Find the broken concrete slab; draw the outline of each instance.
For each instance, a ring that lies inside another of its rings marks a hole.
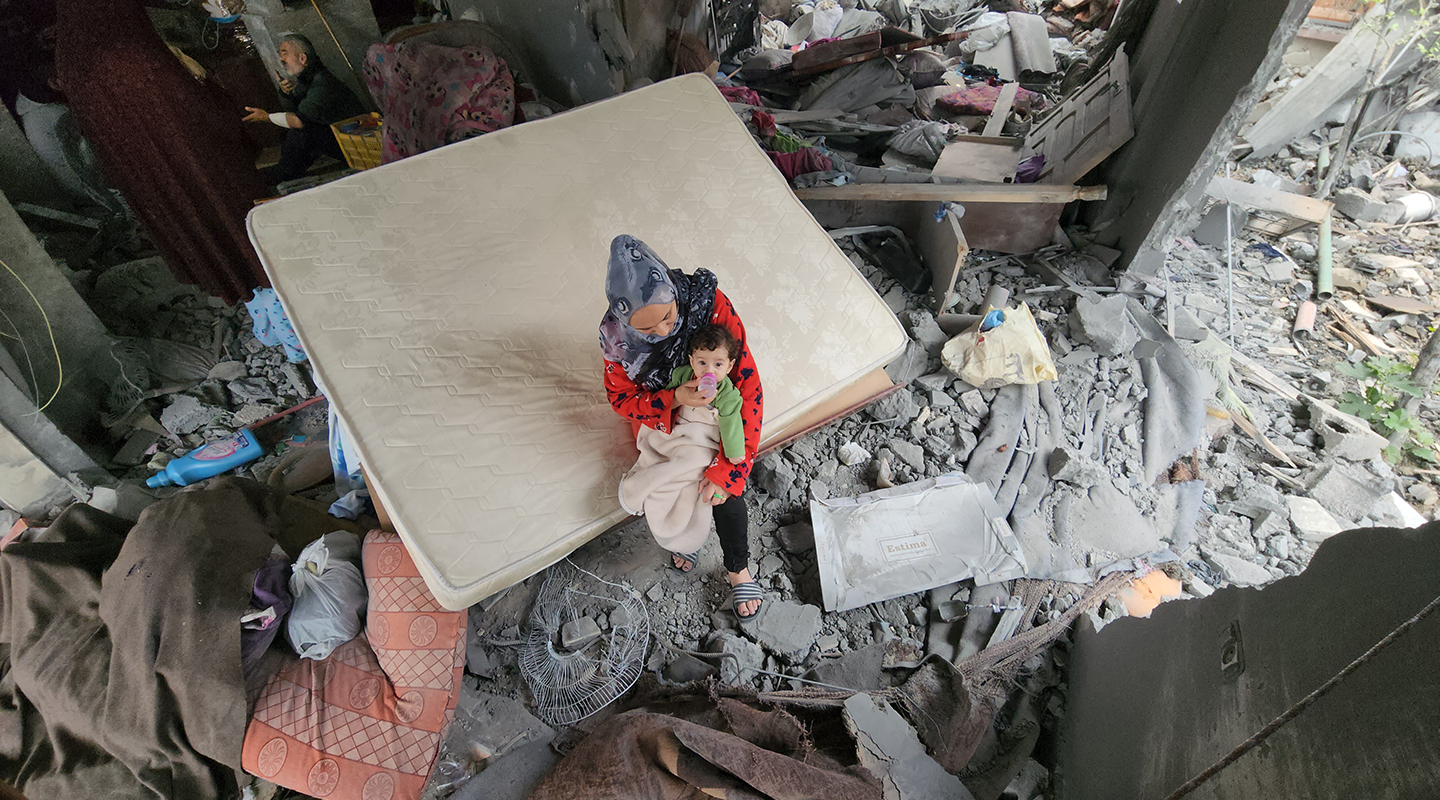
[[[914,470],[923,471],[925,467],[924,451],[921,446],[902,439],[892,439],[886,444],[897,456]]]
[[[667,663],[663,671],[664,678],[672,683],[683,684],[706,680],[718,671],[710,664],[700,659],[685,653],[678,653]]]
[[[923,375],[916,379],[915,384],[922,389],[930,392],[943,391],[949,386],[954,379],[953,375],[947,371],[941,371]]]
[[[195,398],[185,395],[177,395],[171,403],[161,413],[160,422],[167,430],[179,436],[196,432],[218,418],[226,416],[226,412],[220,408],[203,404]]]
[[[775,536],[785,551],[794,555],[799,555],[814,549],[815,545],[815,540],[813,528],[809,523],[795,523],[778,529]]]
[[[764,652],[759,644],[728,631],[715,631],[707,642],[706,652],[726,654],[730,656],[719,660],[720,682],[729,685],[739,685],[748,683],[756,677],[756,670],[761,668],[765,660]]]
[[[1238,586],[1249,586],[1262,585],[1271,582],[1272,578],[1268,570],[1259,565],[1239,557],[1220,553],[1207,553],[1204,558],[1231,583]]]
[[[1337,462],[1322,467],[1309,482],[1309,495],[1340,520],[1355,523],[1370,515],[1377,501],[1393,489],[1393,481],[1381,479],[1359,465]]]
[[[1052,479],[1073,484],[1082,488],[1089,488],[1099,483],[1110,479],[1109,473],[1100,465],[1080,455],[1077,451],[1067,447],[1057,447],[1051,453],[1047,463],[1048,473]]]
[[[1428,521],[1396,492],[1392,491],[1380,499],[1372,508],[1371,515],[1380,524],[1409,528],[1418,527]]]
[[[939,358],[942,349],[949,338],[940,328],[933,315],[924,311],[917,310],[905,313],[902,317],[902,322],[912,339],[921,344],[925,349],[928,358],[933,359]]]
[[[1209,334],[1209,329],[1196,318],[1195,314],[1183,305],[1173,305],[1168,308],[1174,325],[1174,339],[1195,342],[1203,341]]]
[[[882,688],[885,682],[882,667],[885,650],[884,645],[878,643],[865,646],[836,658],[822,659],[804,676],[809,680],[860,691]]]
[[[904,386],[926,373],[929,359],[927,346],[913,340],[908,343],[903,354],[884,368],[893,383]]]
[[[1287,496],[1286,500],[1290,510],[1290,522],[1295,534],[1306,541],[1316,544],[1340,532],[1342,528],[1332,515],[1317,501],[1309,497]]]
[[[1069,317],[1070,335],[1081,342],[1090,344],[1093,349],[1102,356],[1111,357],[1127,352],[1140,341],[1140,333],[1131,322],[1127,309],[1128,298],[1121,294],[1114,294],[1100,301],[1082,296],[1077,298],[1075,308]]]
[[[1392,224],[1399,221],[1404,208],[1396,204],[1389,204],[1381,201],[1359,188],[1347,187],[1336,192],[1332,198],[1335,209],[1356,222],[1373,222]]]
[[[773,497],[783,498],[788,495],[798,476],[794,467],[777,453],[772,453],[757,461],[753,470],[755,483]]]
[[[1098,550],[1112,555],[1117,559],[1132,558],[1160,549],[1160,537],[1153,525],[1140,512],[1131,498],[1119,492],[1110,480],[1096,484],[1086,492],[1079,492],[1072,503],[1068,524],[1069,535],[1075,543],[1087,550]]]
[[[1307,403],[1311,410],[1311,428],[1322,437],[1324,450],[1328,453],[1354,461],[1368,461],[1381,455],[1388,444],[1388,440],[1372,430],[1363,419],[1344,413],[1321,401],[1307,397]]]
[[[742,632],[747,633],[780,659],[789,663],[798,663],[808,655],[821,629],[821,613],[819,607],[771,598],[766,600],[769,605],[759,620],[742,627]]]
[[[592,618],[587,616],[567,622],[563,625],[560,632],[561,646],[568,651],[577,651],[601,637],[602,633],[597,622]]]
[[[845,701],[844,712],[845,724],[856,740],[859,764],[882,781],[884,787],[883,796],[890,800],[974,799],[958,778],[950,774],[928,754],[917,733],[900,714],[883,702],[877,703],[866,693],[857,693]]]

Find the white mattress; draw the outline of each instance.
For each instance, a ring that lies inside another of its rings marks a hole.
[[[618,479],[636,458],[629,427],[608,405],[603,388],[597,326],[606,306],[603,286],[610,239],[625,232],[645,240],[672,268],[713,270],[743,320],[764,387],[766,435],[771,435],[898,354],[907,340],[895,317],[795,197],[709,80],[687,75],[570,112],[443,148],[257,207],[248,219],[251,238],[334,406],[351,430],[372,482],[435,595],[446,608],[460,609],[536,573],[624,518],[617,496]]]

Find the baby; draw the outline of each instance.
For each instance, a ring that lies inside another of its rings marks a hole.
[[[705,397],[713,397],[709,406],[716,410],[722,448],[726,458],[733,462],[744,461],[745,447],[740,410],[744,398],[727,376],[739,356],[740,342],[725,327],[712,324],[701,328],[694,334],[689,344],[689,365],[675,369],[667,388],[673,390],[698,376],[701,380],[697,390]]]
[[[628,513],[645,516],[656,542],[667,550],[684,555],[698,551],[709,533],[713,509],[699,498],[705,472],[722,452],[729,461],[740,462],[746,457],[741,415],[742,395],[726,375],[739,357],[740,343],[726,328],[709,324],[694,333],[689,343],[689,365],[675,369],[667,386],[670,390],[699,378],[698,392],[711,399],[707,407],[677,407],[672,430],[666,434],[652,428],[640,428],[636,442],[640,455],[634,467],[621,479],[619,495],[621,504]],[[684,556],[693,563],[694,556]]]

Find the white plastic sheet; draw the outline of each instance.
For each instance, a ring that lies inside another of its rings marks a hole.
[[[1024,576],[1027,568],[1020,544],[1003,517],[988,486],[974,483],[959,472],[854,497],[810,501],[824,607],[828,611],[842,611],[971,578],[981,585]]]

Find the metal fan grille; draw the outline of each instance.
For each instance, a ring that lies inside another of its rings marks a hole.
[[[550,725],[569,725],[590,716],[618,698],[636,682],[644,666],[649,637],[649,618],[640,594],[627,585],[608,582],[566,560],[550,569],[532,610],[526,638],[519,655],[519,667],[535,701],[537,714]],[[614,619],[623,608],[622,624],[611,624],[609,632],[598,640],[574,652],[564,652],[558,643],[560,629],[567,623],[599,611]]]

